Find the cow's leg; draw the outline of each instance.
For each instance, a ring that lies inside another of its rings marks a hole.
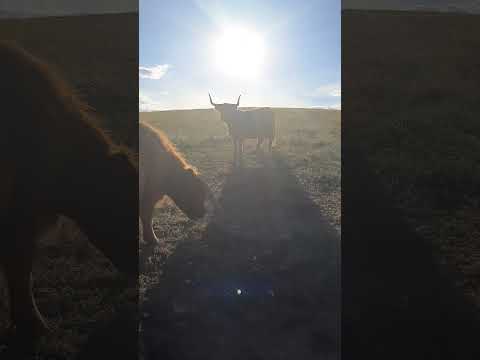
[[[46,322],[40,313],[35,302],[32,291],[32,280],[31,275],[35,240],[34,222],[25,222],[22,218],[21,225],[19,220],[19,222],[12,232],[11,245],[8,249],[8,258],[4,260],[4,268],[9,290],[12,326],[14,326],[14,335],[9,348],[9,352],[25,354],[33,352],[36,341],[40,335],[48,331],[48,327]]]
[[[268,150],[271,154],[272,150],[273,137],[271,137],[270,139],[269,137],[268,144]]]
[[[240,139],[239,142],[239,166],[243,166],[243,150],[244,148],[243,139]]]
[[[260,149],[263,143],[264,139],[263,137],[259,137],[258,140],[257,146],[256,148],[256,152],[259,153],[260,151]]]
[[[155,248],[160,242],[156,236],[153,229],[152,223],[153,217],[153,213],[158,196],[154,196],[145,190],[144,195],[140,201],[140,205],[139,209],[143,235],[143,242],[139,256],[139,263],[142,269],[147,264],[149,259],[153,253]]]
[[[142,224],[143,234],[143,238],[144,242],[146,242],[148,246],[151,246],[159,243],[159,239],[156,236],[153,230],[152,223],[152,217],[156,202],[157,199],[152,196],[147,191],[145,196],[141,199],[140,208],[140,217]]]
[[[238,155],[237,150],[238,141],[237,138],[233,138],[233,145],[234,149],[233,160],[233,164],[235,168],[237,165],[237,159]]]

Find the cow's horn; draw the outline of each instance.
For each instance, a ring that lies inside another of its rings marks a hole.
[[[209,95],[208,93],[211,105],[215,107],[216,105],[212,100],[210,93]]]
[[[241,95],[239,95],[237,102],[237,108],[239,106],[240,100]]]

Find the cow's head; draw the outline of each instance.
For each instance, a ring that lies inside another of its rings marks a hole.
[[[175,180],[176,184],[172,186],[168,195],[174,200],[176,205],[191,219],[198,219],[204,216],[207,209],[206,205],[209,192],[208,186],[202,181],[195,170],[191,168],[187,168],[182,172],[182,176],[178,176]]]
[[[221,104],[217,104],[213,102],[210,93],[209,95],[210,103],[214,106],[216,110],[220,112],[222,120],[228,124],[230,127],[230,123],[233,118],[233,116],[237,110],[239,105],[241,95],[240,94],[238,98],[236,104],[225,103]]]

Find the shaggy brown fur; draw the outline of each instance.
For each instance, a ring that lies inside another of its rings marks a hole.
[[[203,217],[206,211],[205,204],[209,192],[207,186],[201,181],[195,168],[188,164],[184,157],[176,150],[174,146],[163,133],[145,122],[140,122],[139,132],[140,160],[140,216],[143,227],[143,238],[148,245],[158,242],[152,228],[152,214],[155,206],[165,195],[169,196],[186,215],[193,219]]]
[[[45,230],[55,224],[58,213],[74,220],[91,240],[118,268],[137,279],[138,271],[137,255],[138,251],[138,172],[135,160],[125,149],[114,145],[107,135],[95,125],[87,105],[81,102],[69,86],[53,72],[47,64],[13,44],[0,42],[0,98],[2,103],[0,117],[0,221],[3,236],[0,240],[0,262],[5,272],[9,288],[12,323],[18,347],[27,349],[39,330],[47,327],[35,304],[31,289],[31,274],[35,240]]]

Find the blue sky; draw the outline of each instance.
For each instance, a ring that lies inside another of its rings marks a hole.
[[[164,1],[140,0],[140,59],[140,111],[171,109],[210,108],[207,95],[210,91],[215,102],[235,102],[238,95],[242,94],[241,106],[324,107],[337,107],[341,102],[340,94],[341,70],[340,0],[294,1],[290,0],[260,1],[247,0],[241,1],[189,0]],[[232,29],[236,29],[234,34],[253,34],[246,37],[242,35],[231,38]],[[226,37],[224,43],[219,39]],[[257,43],[264,45],[252,46]]]

